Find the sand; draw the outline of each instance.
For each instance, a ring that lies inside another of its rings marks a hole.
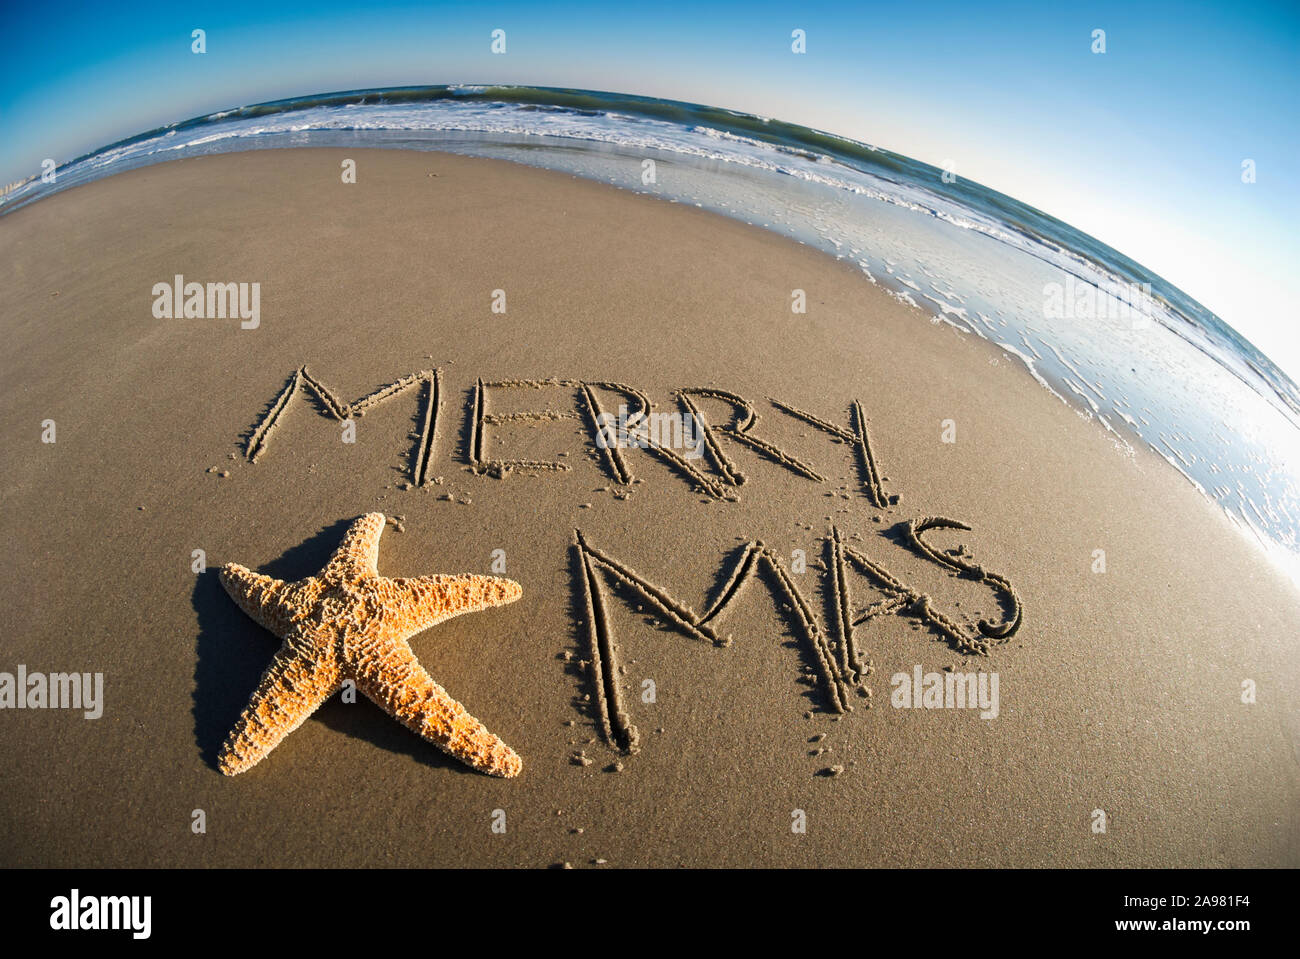
[[[1131,454],[1040,387],[1001,351],[895,302],[853,268],[790,241],[704,211],[509,163],[398,151],[278,150],[174,161],[67,191],[0,219],[3,435],[2,670],[102,672],[103,717],[68,709],[3,709],[0,863],[27,866],[1300,866],[1300,670],[1295,653],[1300,594],[1213,506],[1153,454]],[[378,563],[384,576],[503,571],[524,587],[520,602],[441,623],[412,642],[429,673],[524,758],[520,777],[494,780],[459,765],[367,702],[330,701],[254,769],[230,779],[215,770],[216,751],[279,645],[225,596],[215,571],[230,560],[288,579],[314,574],[351,520],[371,510],[390,515]],[[636,388],[668,413],[682,388],[710,425],[730,422],[729,392],[750,403],[771,455],[716,430],[716,456],[690,461],[701,481],[641,449],[621,450],[621,466],[595,444],[587,397],[616,413],[615,383]],[[966,652],[920,611],[920,595],[965,637],[976,614],[996,625],[1011,608],[991,579],[951,572],[907,545],[907,523],[938,515],[972,527],[922,533],[940,551],[960,544],[1016,591],[1023,619],[1010,639]],[[892,707],[891,677],[916,668],[998,674],[999,711]],[[152,289],[180,274],[190,281],[260,283],[260,320],[154,318]],[[303,367],[340,407],[414,373],[437,370],[437,423],[429,423],[429,378],[355,416],[355,443],[296,372]],[[865,557],[911,591],[905,605],[855,628],[858,685],[836,619],[883,599],[849,554]],[[679,619],[611,579],[599,553],[687,612]],[[867,428],[877,484],[852,443],[855,400]],[[296,382],[254,464],[248,442]],[[733,597],[725,584],[748,554],[757,568]],[[845,431],[838,435],[788,414],[772,398]],[[545,461],[561,467],[493,471],[499,460]],[[727,603],[701,636],[697,621],[722,596]],[[357,183],[340,182],[342,158],[357,159]],[[791,313],[793,290],[806,291],[807,314]],[[632,725],[640,748],[619,749]]]

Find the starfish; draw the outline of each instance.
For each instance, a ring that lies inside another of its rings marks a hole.
[[[464,709],[422,667],[409,644],[410,637],[453,616],[512,602],[522,596],[522,587],[509,579],[469,574],[390,579],[378,575],[378,546],[386,519],[382,513],[369,513],[355,522],[319,575],[288,583],[232,563],[221,568],[220,579],[227,592],[250,617],[284,641],[220,751],[217,765],[225,775],[235,775],[254,766],[348,681],[397,720],[450,755],[481,772],[500,777],[515,777],[523,766],[519,756]]]

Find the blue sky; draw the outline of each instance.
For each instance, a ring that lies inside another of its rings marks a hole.
[[[1024,200],[1096,236],[1164,276],[1231,323],[1298,380],[1300,371],[1300,4],[1096,3],[1065,9],[1043,3],[792,3],[646,4],[380,3],[220,3],[27,6],[8,11],[0,43],[0,183],[26,177],[47,157],[65,160],[105,143],[182,118],[258,101],[357,87],[456,82],[507,82],[580,87],[676,98],[764,114],[850,136],[938,165],[951,160],[957,173]],[[490,32],[507,30],[508,54],[490,54]],[[808,53],[790,53],[790,31],[806,30]],[[208,53],[190,53],[190,32],[206,30]],[[1092,30],[1105,29],[1107,53],[1090,52]],[[1242,184],[1241,162],[1255,160],[1258,181]]]

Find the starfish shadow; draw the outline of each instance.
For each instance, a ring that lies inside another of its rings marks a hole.
[[[196,743],[203,761],[215,771],[220,746],[242,712],[281,641],[248,618],[227,595],[218,578],[218,569],[212,566],[197,578],[191,599],[198,621],[193,711]],[[480,775],[444,754],[438,748],[408,730],[365,697],[358,695],[356,704],[344,703],[338,694],[324,703],[308,721],[322,721],[329,728],[435,768],[471,775]],[[325,564],[356,517],[333,523],[258,571],[287,581],[315,575]],[[276,751],[293,748],[291,735]]]

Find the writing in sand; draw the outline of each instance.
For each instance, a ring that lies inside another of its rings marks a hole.
[[[930,595],[904,582],[861,547],[849,545],[837,526],[824,538],[824,594],[830,614],[824,624],[775,551],[758,539],[747,543],[723,573],[710,608],[700,613],[575,530],[572,545],[585,611],[594,699],[606,740],[626,752],[637,751],[639,738],[617,679],[620,665],[608,610],[613,596],[631,593],[652,606],[671,627],[691,638],[724,647],[730,642],[717,632],[718,622],[750,582],[760,582],[792,614],[817,674],[827,708],[836,714],[851,710],[850,689],[869,695],[863,683],[871,668],[855,642],[855,630],[880,616],[912,616],[961,654],[983,655],[1015,634],[1022,621],[1021,599],[1008,579],[976,562],[965,548],[941,551],[926,540],[931,530],[970,530],[966,523],[945,517],[923,516],[901,524],[901,542],[913,555],[954,575],[989,587],[1002,614],[1000,621],[960,623],[941,610]],[[713,500],[736,502],[746,477],[728,453],[724,440],[748,448],[766,460],[813,484],[828,482],[823,474],[760,432],[757,404],[739,394],[712,387],[686,387],[672,392],[680,409],[672,414],[654,413],[647,393],[623,382],[551,379],[477,380],[469,393],[461,459],[475,472],[505,478],[508,474],[571,470],[565,461],[490,457],[484,450],[493,427],[519,421],[580,420],[606,473],[626,493],[638,480],[633,471],[633,449],[660,460],[670,472]],[[418,432],[408,458],[411,487],[433,484],[440,434],[455,434],[442,415],[444,387],[441,370],[420,370],[347,403],[303,366],[294,371],[247,437],[245,456],[258,463],[284,426],[285,414],[299,394],[316,399],[317,412],[345,424],[400,395],[416,393]],[[777,414],[809,426],[851,452],[860,478],[860,491],[874,509],[898,505],[900,496],[886,493],[861,402],[849,402],[847,422],[836,423],[778,399],[767,398]],[[508,391],[568,391],[572,400],[568,407],[493,412],[493,400]],[[731,410],[728,423],[711,422],[701,414],[701,400],[719,401]],[[850,585],[851,573],[866,583],[875,601],[865,606],[855,606]]]

